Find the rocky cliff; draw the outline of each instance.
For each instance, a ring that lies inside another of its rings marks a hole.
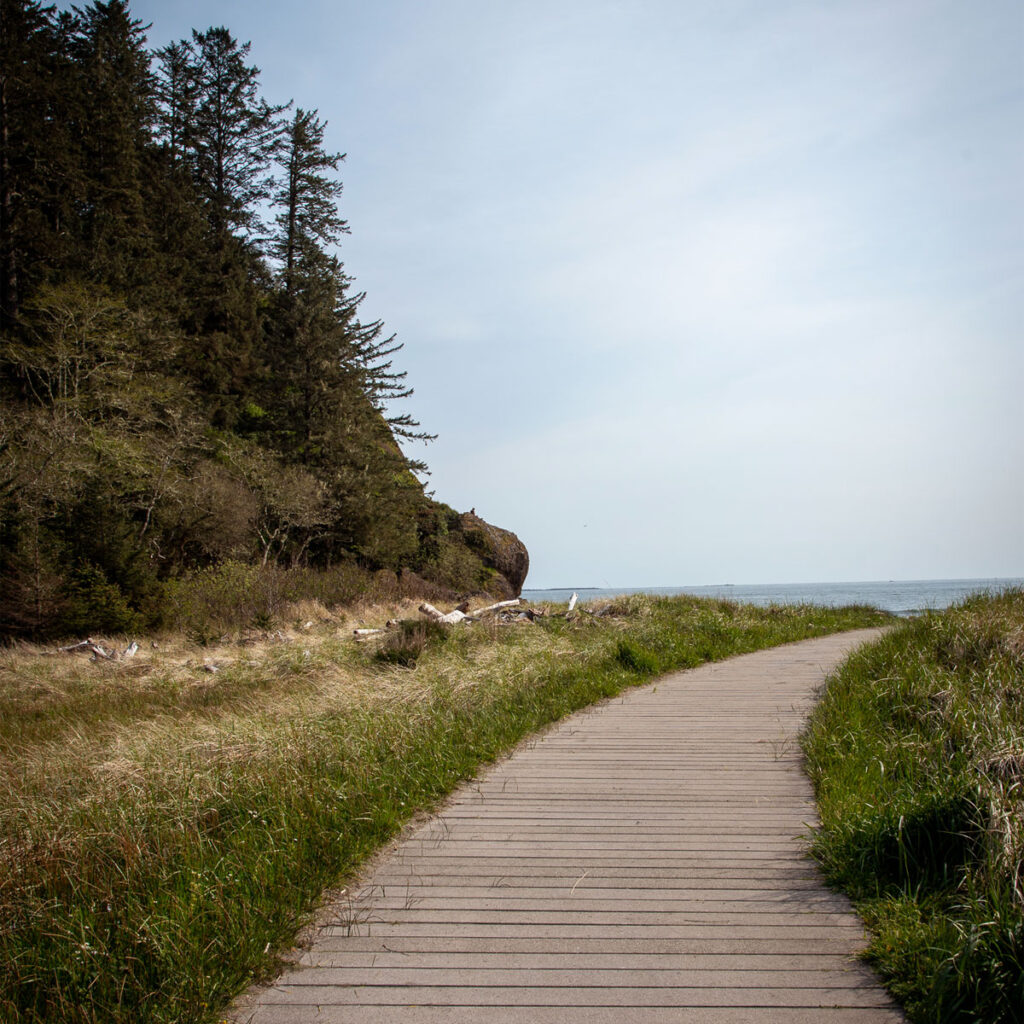
[[[518,597],[529,570],[529,556],[526,547],[515,534],[507,530],[491,525],[471,511],[460,515],[458,528],[465,544],[481,561],[485,567],[493,576],[488,582],[487,591],[505,598]]]

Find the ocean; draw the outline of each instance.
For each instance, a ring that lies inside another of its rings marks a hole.
[[[664,595],[688,594],[703,597],[714,597],[758,605],[803,603],[830,606],[868,604],[901,616],[912,616],[928,610],[940,610],[961,601],[972,594],[1024,587],[1024,578],[848,582],[664,587],[634,588],[587,588],[524,589],[521,596],[528,601],[567,602],[575,590],[581,602],[633,593]]]

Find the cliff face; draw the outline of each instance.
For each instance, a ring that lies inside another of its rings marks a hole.
[[[488,591],[508,599],[518,597],[529,570],[529,556],[525,546],[514,533],[489,524],[472,511],[459,515],[459,530],[467,547],[478,557],[486,568],[494,574],[487,587]]]

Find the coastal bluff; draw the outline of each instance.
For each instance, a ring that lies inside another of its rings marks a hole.
[[[529,555],[526,547],[516,534],[488,523],[472,511],[459,515],[459,531],[465,544],[480,560],[486,569],[493,574],[488,583],[488,591],[500,597],[511,599],[519,596],[529,570]]]

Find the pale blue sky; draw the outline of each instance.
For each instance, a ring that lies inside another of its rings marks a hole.
[[[257,0],[138,0],[154,46],[219,23],[251,45],[267,99],[320,108],[332,149],[345,150],[343,212],[353,228],[341,254],[366,297],[364,312],[397,333],[415,397],[403,405],[440,438],[424,452],[437,498],[518,532],[532,553],[529,585],[662,585],[1024,575],[1024,213],[1024,8],[1018,0],[773,0],[504,0],[316,0],[288,5]]]

